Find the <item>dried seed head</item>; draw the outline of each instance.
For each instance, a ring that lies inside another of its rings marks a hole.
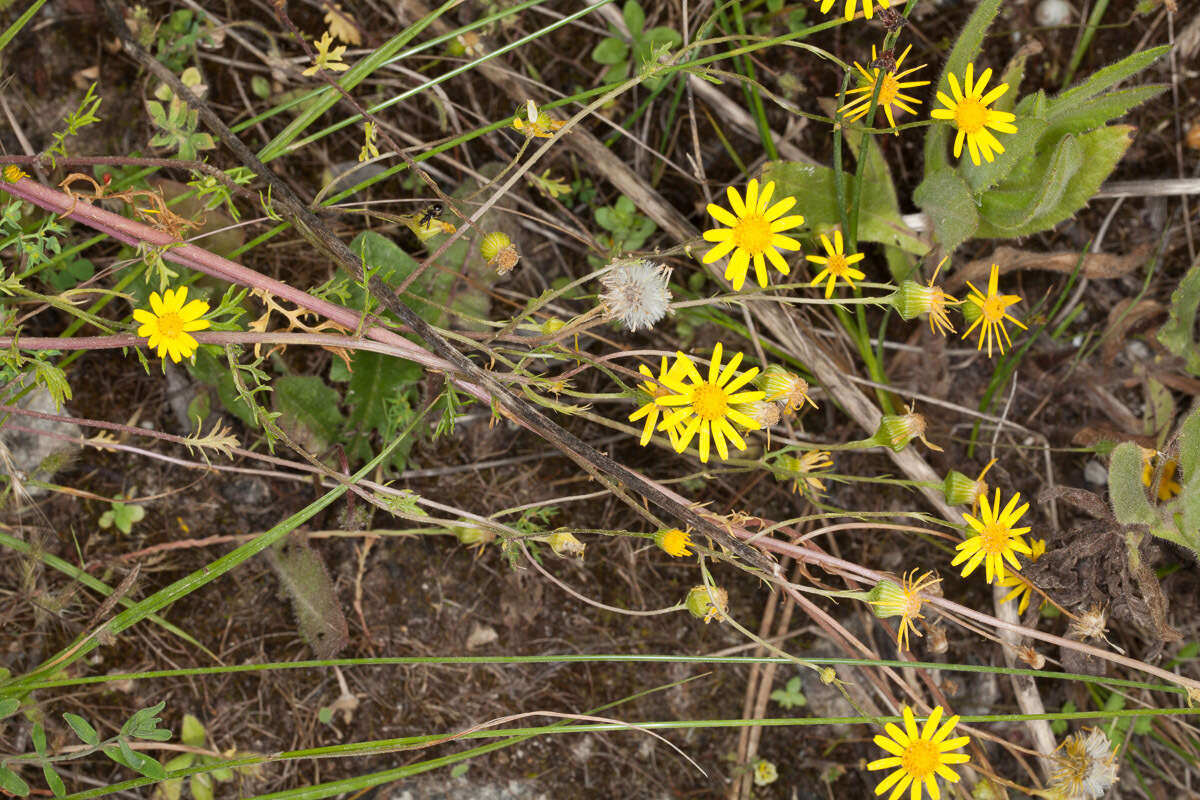
[[[666,315],[671,299],[671,294],[668,288],[671,268],[646,260],[635,260],[614,262],[611,268],[600,280],[605,289],[598,299],[611,317],[619,319],[629,331],[636,331],[643,327],[650,328]]]
[[[1089,732],[1081,731],[1067,737],[1058,750],[1050,756],[1053,766],[1047,797],[1058,798],[1062,800],[1096,800],[1104,796],[1117,778],[1117,764],[1110,742],[1104,733],[1098,729]]]
[[[486,235],[480,245],[480,253],[488,265],[494,268],[499,275],[504,275],[511,271],[518,263],[520,259],[520,252],[507,234],[497,231]]]
[[[894,9],[889,7],[884,7],[879,9],[878,14],[878,18],[889,32],[894,32],[908,24],[908,20],[900,13]]]
[[[1071,622],[1068,629],[1068,635],[1080,641],[1095,640],[1105,640],[1107,610],[1099,605],[1093,605]]]

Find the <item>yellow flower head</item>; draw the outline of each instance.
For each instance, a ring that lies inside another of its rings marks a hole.
[[[346,71],[351,67],[347,64],[342,63],[342,57],[347,48],[345,44],[331,48],[334,38],[328,29],[315,44],[316,52],[313,65],[301,72],[303,76],[311,76],[324,69],[335,72]]]
[[[657,430],[667,430],[681,424],[685,425],[682,435],[674,448],[681,453],[698,433],[701,463],[708,463],[711,437],[722,459],[728,459],[727,439],[742,451],[747,445],[730,421],[748,430],[758,430],[758,423],[737,409],[735,405],[755,402],[764,398],[764,392],[756,390],[738,391],[758,374],[757,366],[736,376],[743,355],[737,352],[721,370],[722,344],[717,342],[706,381],[691,360],[682,353],[677,353],[677,367],[681,361],[683,373],[676,372],[675,366],[658,380],[674,394],[655,398],[659,405],[678,408],[664,417]]]
[[[968,337],[975,328],[980,326],[980,340],[977,349],[982,349],[986,340],[989,359],[992,354],[992,341],[994,337],[1000,353],[1003,354],[1006,342],[1010,348],[1012,344],[1003,321],[1008,320],[1024,330],[1026,326],[1006,311],[1008,307],[1023,300],[1019,295],[1000,295],[998,289],[999,265],[993,264],[991,268],[987,294],[981,293],[972,283],[966,282],[971,291],[966,301],[979,309],[979,315],[964,333],[962,338]]]
[[[846,0],[844,8],[844,18],[848,21],[854,19],[856,14],[859,0]],[[873,0],[866,0],[862,0],[863,13],[867,19],[871,19],[874,14]],[[813,0],[821,4],[820,11],[826,14],[834,4],[836,0]],[[881,8],[889,8],[889,0],[874,0]]]
[[[881,618],[901,616],[897,637],[897,644],[903,650],[909,650],[908,637],[909,629],[917,636],[924,635],[915,627],[914,620],[925,618],[920,612],[922,601],[920,593],[924,591],[933,593],[941,579],[932,572],[927,572],[914,580],[915,568],[898,584],[887,578],[883,579],[873,588],[869,602],[875,615]]]
[[[1182,492],[1182,486],[1175,478],[1177,463],[1173,460],[1167,460],[1164,465],[1157,490],[1157,497],[1160,502],[1166,502]],[[1155,451],[1143,448],[1143,467],[1142,482],[1147,488],[1151,488],[1157,460]]]
[[[1001,586],[1012,590],[1002,598],[1001,602],[1006,603],[1019,598],[1018,609],[1018,615],[1023,614],[1028,606],[1033,593],[1033,587],[1028,579],[1016,573],[1011,573],[996,582]],[[1031,550],[1030,563],[1036,563],[1045,552],[1046,544],[1045,540],[1030,540]]]
[[[645,418],[642,435],[639,443],[644,446],[649,442],[663,408],[657,402],[657,398],[672,394],[670,390],[654,382],[656,380],[661,381],[670,371],[682,375],[686,368],[678,358],[669,370],[666,357],[661,358],[660,377],[656,379],[650,369],[644,365],[639,365],[639,370],[648,380],[642,383],[641,387],[649,397],[649,401],[633,412],[628,419],[632,422]],[[683,428],[681,421],[665,429],[669,436],[673,447],[679,452],[683,449],[679,444]]]
[[[1020,570],[1021,566],[1015,554],[1020,553],[1031,557],[1033,551],[1021,536],[1030,531],[1029,527],[1013,527],[1028,509],[1028,503],[1017,507],[1021,496],[1017,492],[1001,512],[1000,507],[1000,489],[996,488],[994,500],[990,505],[986,495],[981,498],[981,509],[980,520],[963,512],[964,519],[978,535],[971,536],[956,546],[958,553],[952,561],[951,567],[967,561],[960,575],[967,577],[981,562],[985,563],[987,583],[991,584],[996,579],[1003,580],[1006,574],[1004,561],[1008,561],[1013,570]]]
[[[20,167],[14,164],[4,166],[3,173],[4,180],[10,183],[15,183],[20,180],[29,176]]]
[[[932,110],[932,118],[951,121],[957,129],[954,147],[954,158],[961,157],[963,141],[965,137],[971,159],[976,166],[980,165],[980,154],[988,162],[994,161],[994,153],[1004,153],[1004,148],[988,128],[1003,133],[1017,133],[1017,127],[1011,123],[1017,118],[1013,113],[987,108],[1008,90],[1008,84],[1000,84],[985,95],[984,90],[993,73],[990,68],[984,70],[978,81],[973,81],[974,63],[968,63],[964,78],[965,92],[961,90],[956,75],[948,75],[953,99],[942,92],[937,92],[937,100],[946,107]]]
[[[960,777],[948,765],[969,762],[969,754],[950,752],[966,745],[970,740],[968,736],[947,739],[960,718],[956,714],[939,727],[944,710],[940,705],[933,709],[923,729],[918,731],[912,708],[906,705],[902,712],[905,728],[901,729],[892,722],[884,726],[888,736],[875,735],[874,743],[892,755],[867,764],[868,770],[896,768],[876,786],[875,794],[880,795],[893,788],[888,800],[896,800],[911,785],[910,800],[921,800],[923,788],[935,800],[939,800],[941,794],[935,777],[939,776],[951,783],[956,783]]]
[[[866,277],[864,273],[850,266],[866,258],[864,253],[845,255],[843,251],[844,243],[841,230],[835,231],[833,243],[824,233],[820,237],[828,256],[806,256],[807,260],[825,266],[811,282],[810,286],[817,286],[821,281],[827,279],[824,298],[831,299],[837,278],[841,278],[852,288],[854,288],[853,280],[861,280]]]
[[[185,305],[188,290],[185,285],[177,290],[168,289],[161,298],[157,292],[152,292],[149,298],[151,310],[136,309],[132,312],[134,320],[142,324],[137,331],[138,337],[148,337],[148,347],[156,350],[160,359],[168,355],[176,364],[183,358],[190,357],[198,347],[198,342],[189,333],[209,328],[211,323],[201,318],[210,308],[208,303],[201,300],[195,300]]]
[[[727,188],[727,197],[733,213],[715,204],[708,204],[707,211],[717,222],[728,227],[709,229],[702,235],[706,241],[717,243],[705,255],[702,260],[707,265],[733,252],[723,276],[731,282],[735,291],[741,291],[752,259],[760,288],[768,285],[764,256],[781,274],[788,275],[791,269],[777,249],[796,251],[800,249],[799,242],[781,233],[804,224],[803,215],[782,216],[796,204],[796,198],[789,196],[770,206],[775,186],[775,181],[767,182],[760,195],[758,180],[753,178],[748,184],[744,203],[736,188]]]
[[[779,471],[776,474],[777,480],[793,479],[793,492],[816,495],[825,491],[825,486],[820,477],[822,471],[826,471],[833,466],[830,451],[813,450],[805,453],[798,458],[790,455],[779,455],[775,465]]]
[[[679,529],[665,529],[654,533],[654,541],[664,552],[673,557],[682,557],[689,556],[693,553],[686,548],[692,544],[689,533]]]
[[[905,58],[911,50],[911,44],[903,52],[889,71],[883,72],[881,67],[873,66],[871,73],[856,61],[854,65],[862,76],[859,88],[846,91],[847,96],[856,94],[861,95],[852,100],[839,109],[839,113],[844,114],[848,120],[855,121],[866,115],[877,83],[882,79],[877,101],[878,107],[883,109],[892,128],[896,128],[893,106],[914,115],[917,110],[908,104],[920,104],[920,99],[901,93],[905,89],[928,85],[930,81],[914,81],[902,82],[903,78],[927,66],[922,65],[898,72]],[[875,46],[872,45],[872,66],[878,61]],[[894,134],[900,135],[897,129]]]

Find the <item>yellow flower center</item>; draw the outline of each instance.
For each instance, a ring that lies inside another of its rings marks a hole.
[[[901,757],[901,765],[904,771],[913,778],[914,785],[918,784],[927,776],[933,773],[941,761],[941,754],[934,743],[921,739],[912,742]]]
[[[1008,548],[1010,536],[1008,528],[993,521],[984,525],[980,533],[981,543],[981,548],[987,555],[1000,555]]]
[[[184,322],[178,313],[171,312],[158,317],[157,324],[158,330],[161,336],[167,339],[174,339],[180,337],[184,330]]]
[[[891,105],[895,102],[897,94],[899,93],[899,84],[898,80],[894,74],[888,73],[883,77],[878,99],[878,105],[882,107]]]
[[[766,251],[770,245],[772,234],[769,221],[758,215],[752,215],[741,218],[733,229],[733,239],[736,246],[752,255],[757,255]]]
[[[900,609],[903,617],[910,618],[918,618],[922,603],[915,587],[903,592],[903,600],[900,605]]]
[[[723,418],[726,414],[728,407],[728,401],[727,396],[723,389],[713,383],[705,382],[694,390],[691,403],[695,414],[703,420],[711,422]]]
[[[967,97],[957,104],[954,113],[957,128],[967,134],[975,134],[984,129],[988,114],[988,109],[976,97]]]
[[[833,254],[828,256],[828,261],[825,266],[835,275],[844,279],[849,268],[846,258],[843,254]]]
[[[998,323],[1004,318],[1005,314],[1006,305],[1003,299],[1000,295],[992,295],[985,298],[981,306],[981,312],[986,322],[991,323]]]

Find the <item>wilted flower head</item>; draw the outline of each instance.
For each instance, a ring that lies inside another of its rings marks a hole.
[[[600,280],[606,291],[600,295],[600,301],[612,316],[621,320],[628,330],[636,331],[643,327],[650,328],[666,314],[672,297],[668,288],[671,269],[663,265],[641,259],[616,263]]]
[[[719,620],[727,614],[728,608],[728,592],[720,587],[703,585],[699,585],[692,588],[688,593],[685,600],[685,605],[688,611],[696,618],[703,619],[706,624],[713,619]]]
[[[833,467],[830,451],[811,450],[798,457],[784,454],[778,457],[775,462],[777,480],[793,480],[793,491],[805,494],[812,492],[814,496],[825,491],[825,485],[820,479],[821,472]]]
[[[1093,605],[1076,617],[1068,627],[1068,636],[1080,641],[1095,640],[1105,640],[1107,613],[1104,607],[1097,605]]]
[[[480,245],[480,253],[490,267],[495,268],[500,275],[507,274],[516,266],[520,258],[519,250],[508,235],[500,231],[496,231],[487,234],[483,239]]]
[[[738,406],[740,411],[756,421],[762,429],[769,431],[771,427],[780,422],[782,417],[778,404],[764,400],[760,400]]]
[[[1058,751],[1051,755],[1054,766],[1046,796],[1055,800],[1099,800],[1117,780],[1117,765],[1109,740],[1101,730],[1080,731],[1066,738]]]
[[[816,404],[809,396],[810,387],[807,381],[775,363],[767,366],[759,376],[756,383],[765,392],[767,400],[779,403],[785,411],[797,411],[806,402],[816,409]]]

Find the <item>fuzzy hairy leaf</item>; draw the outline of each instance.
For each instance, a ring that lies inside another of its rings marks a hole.
[[[1200,347],[1194,339],[1194,333],[1198,307],[1200,307],[1200,261],[1196,261],[1191,267],[1172,295],[1168,322],[1162,325],[1157,334],[1158,340],[1173,354],[1184,359],[1186,369],[1194,375],[1200,375]]]
[[[1097,71],[1080,83],[1057,96],[1053,102],[1055,108],[1061,107],[1066,108],[1079,104],[1096,96],[1144,69],[1168,52],[1171,47],[1164,45],[1135,53],[1116,63]]]
[[[340,398],[337,392],[326,384],[322,378],[314,376],[285,376],[276,380],[273,400],[275,408],[281,415],[278,419],[279,426],[301,446],[311,452],[320,454],[327,450],[337,439],[341,431],[344,418],[338,407]]]
[[[1179,462],[1182,482],[1187,483],[1193,480],[1200,484],[1200,475],[1197,470],[1200,465],[1200,408],[1190,413],[1181,427],[1178,443],[1179,447]]]
[[[1060,136],[1065,134],[1086,132],[1124,115],[1133,108],[1151,99],[1166,90],[1167,86],[1163,84],[1153,84],[1112,92],[1068,106],[1056,106],[1047,113],[1051,124],[1046,134],[1047,138]]]
[[[1008,238],[1028,235],[1049,229],[1072,216],[1087,203],[1123,156],[1132,140],[1133,127],[1121,125],[1102,128],[1075,136],[1064,137],[1064,141],[1073,140],[1072,145],[1061,145],[1051,154],[1022,170],[996,189],[983,195],[980,212],[982,220],[976,235],[987,238]],[[1024,212],[1018,210],[1022,201],[1026,204]]]
[[[1142,480],[1143,463],[1141,449],[1131,442],[1123,442],[1115,447],[1110,458],[1109,473],[1109,485],[1110,499],[1116,519],[1123,524],[1140,524],[1154,526],[1159,522],[1159,516],[1148,500]]]
[[[268,552],[270,562],[280,580],[281,586],[291,600],[301,635],[320,659],[330,658],[348,643],[348,627],[323,560],[310,546],[302,533],[295,532],[277,542]]]
[[[914,192],[914,201],[930,218],[937,241],[949,252],[975,234],[981,222],[976,203],[966,183],[958,173],[946,169],[930,173]]]
[[[412,415],[404,413],[411,408],[407,400],[424,373],[421,366],[414,362],[367,351],[359,351],[351,358],[353,367],[347,397],[351,410],[345,427],[350,452],[364,461],[371,457],[369,434],[377,431],[385,441],[393,436],[397,428],[407,424]],[[404,469],[412,442],[398,444],[391,464],[398,470]]]

